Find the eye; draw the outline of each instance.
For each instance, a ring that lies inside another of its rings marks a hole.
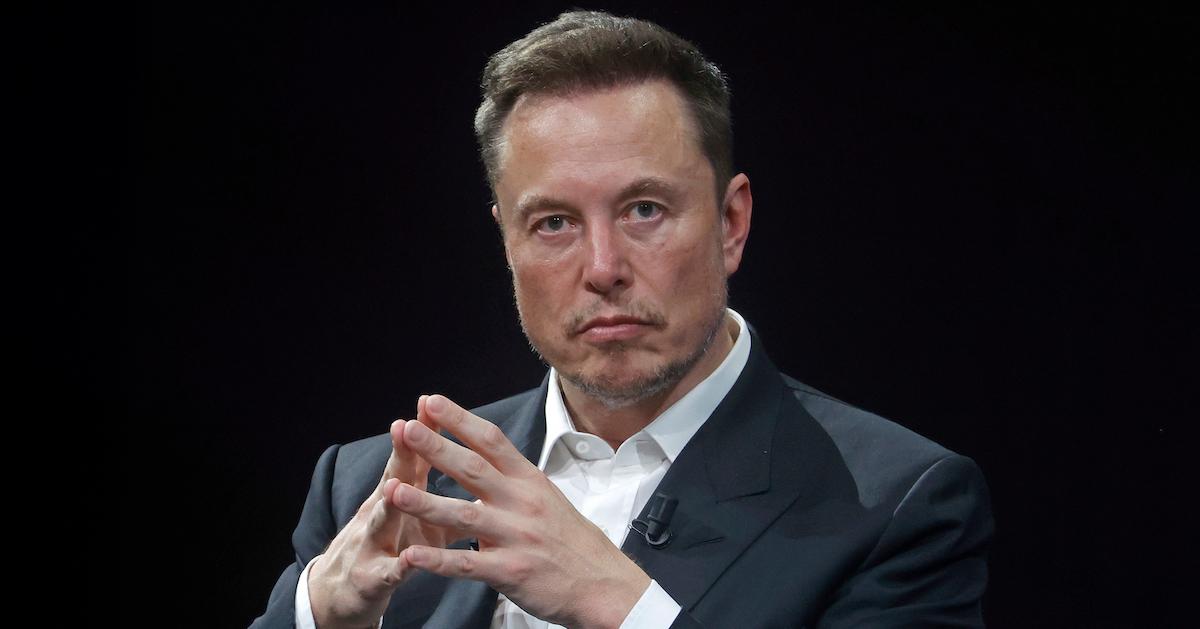
[[[662,208],[656,203],[645,201],[637,203],[631,210],[631,217],[637,220],[652,220],[662,213]]]
[[[566,217],[559,215],[553,215],[540,220],[535,225],[536,229],[544,233],[559,233],[568,227],[569,223]]]

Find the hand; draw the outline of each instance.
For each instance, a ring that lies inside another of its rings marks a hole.
[[[651,583],[649,577],[593,524],[581,515],[538,468],[529,462],[494,424],[473,415],[441,396],[428,396],[418,415],[421,422],[409,422],[403,434],[404,445],[481,499],[476,503],[430,494],[411,484],[400,484],[393,493],[394,507],[433,526],[459,530],[479,540],[479,551],[445,549],[443,543],[411,544],[399,554],[402,563],[448,577],[484,581],[532,615],[554,623],[574,627],[618,627]],[[429,428],[435,425],[449,431],[471,449],[461,447]]]
[[[405,514],[395,507],[395,491],[402,486],[414,491],[425,489],[430,466],[428,462],[415,454],[405,444],[404,436],[421,422],[398,420],[391,424],[390,432],[393,448],[382,477],[376,488],[310,569],[308,582],[310,601],[316,625],[322,629],[335,629],[343,627],[376,627],[394,590],[412,571],[412,565],[399,553],[413,544],[442,547],[455,540],[468,537],[452,529],[421,520]],[[418,401],[418,418],[428,397],[422,396]],[[420,426],[427,433],[428,427]]]

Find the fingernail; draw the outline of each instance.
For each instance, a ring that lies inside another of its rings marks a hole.
[[[399,481],[393,477],[385,481],[383,487],[383,497],[388,502],[394,502],[394,492],[396,485]]]
[[[408,550],[410,561],[418,562],[422,561],[426,559],[427,555],[426,551],[422,548],[418,547],[409,547]]]
[[[443,397],[435,395],[428,398],[426,402],[426,409],[438,413],[443,412],[446,408],[446,403]]]
[[[398,486],[401,484],[398,480],[397,483],[394,487],[391,496],[393,505],[397,507],[405,507],[407,503],[406,497],[407,495],[406,491]]]

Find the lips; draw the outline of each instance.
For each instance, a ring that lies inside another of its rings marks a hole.
[[[595,317],[584,323],[578,330],[577,334],[592,342],[606,342],[626,340],[640,335],[652,327],[651,323],[633,316],[618,315],[612,316]]]
[[[589,320],[580,327],[579,332],[582,333],[596,327],[610,327],[622,325],[647,325],[647,322],[635,317],[629,316],[618,315],[616,316],[597,317]]]

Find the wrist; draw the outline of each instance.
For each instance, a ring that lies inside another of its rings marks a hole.
[[[629,566],[633,569],[625,576],[612,580],[605,586],[592,589],[591,605],[587,606],[583,617],[570,625],[582,629],[620,629],[631,612],[651,585],[651,578],[631,561]]]

